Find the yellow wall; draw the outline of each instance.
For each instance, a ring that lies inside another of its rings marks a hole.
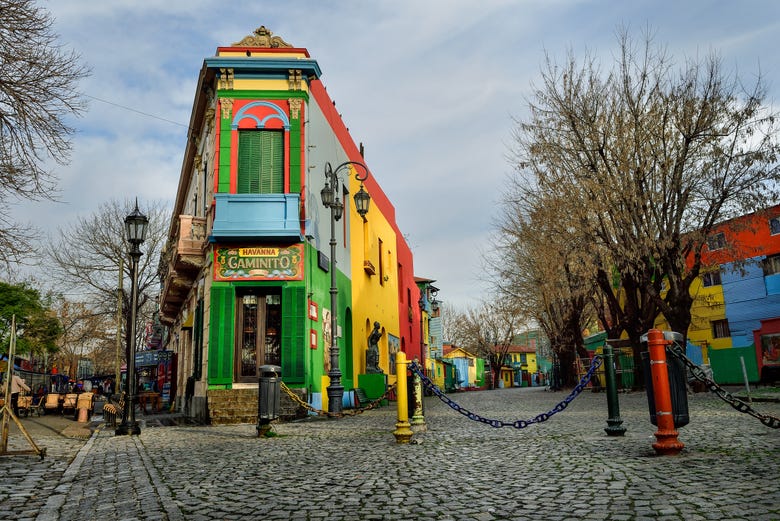
[[[514,383],[514,376],[513,371],[507,370],[502,368],[500,376],[504,383],[504,388],[509,388],[513,387]]]
[[[538,370],[538,366],[536,357],[536,353],[525,353],[526,357],[526,364],[525,362],[527,372],[534,373]],[[521,365],[521,357],[522,353],[511,353],[510,359],[513,364]]]
[[[372,201],[365,222],[354,209],[353,195],[359,190],[360,182],[354,179],[354,172],[349,177],[350,237],[352,248],[351,270],[352,274],[353,359],[354,377],[357,381],[357,374],[365,373],[367,340],[375,321],[379,322],[384,333],[379,341],[379,366],[386,374],[395,375],[395,367],[391,368],[389,362],[388,333],[400,339],[399,328],[399,303],[397,272],[396,235],[392,227]],[[364,263],[367,259],[374,267],[377,274],[369,275],[364,269]],[[380,261],[382,268],[382,280],[380,280]],[[388,382],[393,383],[396,378],[390,377]],[[381,254],[379,250],[380,239],[382,246]]]
[[[444,364],[439,360],[433,360],[431,363],[432,368],[431,379],[436,386],[440,389],[445,389],[445,373]]]
[[[704,287],[701,278],[697,278],[691,285],[690,291],[694,299],[691,310],[691,324],[688,331],[688,340],[692,343],[703,347],[708,346],[714,349],[732,348],[731,337],[714,339],[711,322],[726,319],[723,290],[722,285]],[[656,320],[655,327],[661,330],[669,330],[670,328],[665,318],[661,316]],[[707,349],[702,349],[705,363],[708,363],[707,356]]]

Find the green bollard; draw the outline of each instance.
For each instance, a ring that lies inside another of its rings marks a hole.
[[[616,378],[614,364],[613,346],[605,344],[603,349],[604,359],[604,366],[606,384],[608,408],[608,418],[607,420],[608,426],[604,431],[610,436],[622,436],[627,429],[621,426],[623,422],[620,416]]]

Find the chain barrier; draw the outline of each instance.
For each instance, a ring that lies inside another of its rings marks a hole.
[[[491,426],[495,428],[510,427],[521,429],[536,423],[540,423],[548,420],[555,414],[564,410],[585,388],[603,361],[601,355],[596,355],[592,360],[590,368],[570,394],[548,412],[540,414],[533,418],[508,422],[500,420],[486,418],[468,410],[446,396],[421,370],[416,362],[411,362],[408,367],[422,379],[423,385],[453,409],[471,420],[480,422]]]
[[[776,429],[780,428],[780,418],[769,415],[762,414],[756,411],[747,403],[741,400],[729,393],[706,375],[705,371],[686,356],[683,351],[682,347],[677,342],[673,342],[669,347],[669,351],[679,360],[683,362],[695,378],[705,384],[710,391],[714,393],[724,401],[740,412],[748,414],[760,420],[765,426]]]
[[[284,382],[280,382],[282,391],[286,393],[295,403],[309,411],[318,415],[325,416],[332,418],[340,418],[348,416],[355,416],[378,406],[382,400],[387,399],[390,394],[396,389],[396,383],[389,386],[384,394],[378,398],[372,401],[363,408],[343,410],[339,413],[334,413],[320,409],[315,408],[302,399],[284,384]]]

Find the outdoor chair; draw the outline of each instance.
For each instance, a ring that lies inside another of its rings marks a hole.
[[[32,404],[32,396],[28,395],[20,395],[18,398],[17,403],[20,416],[24,416],[26,417],[29,415]]]
[[[62,414],[65,414],[66,411],[70,411],[72,412],[76,410],[76,407],[78,398],[78,394],[74,393],[66,394],[62,404]]]
[[[43,407],[45,413],[51,411],[60,411],[60,394],[56,393],[48,393],[45,398]]]
[[[44,405],[45,405],[44,396],[37,397],[31,397],[31,404],[28,410],[29,415],[36,414],[40,417],[41,415],[45,414]]]

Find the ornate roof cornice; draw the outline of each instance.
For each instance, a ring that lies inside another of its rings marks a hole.
[[[254,33],[245,37],[241,41],[231,44],[236,47],[254,47],[277,48],[292,48],[293,46],[286,42],[279,36],[272,36],[273,33],[264,26],[261,26],[254,31]]]

